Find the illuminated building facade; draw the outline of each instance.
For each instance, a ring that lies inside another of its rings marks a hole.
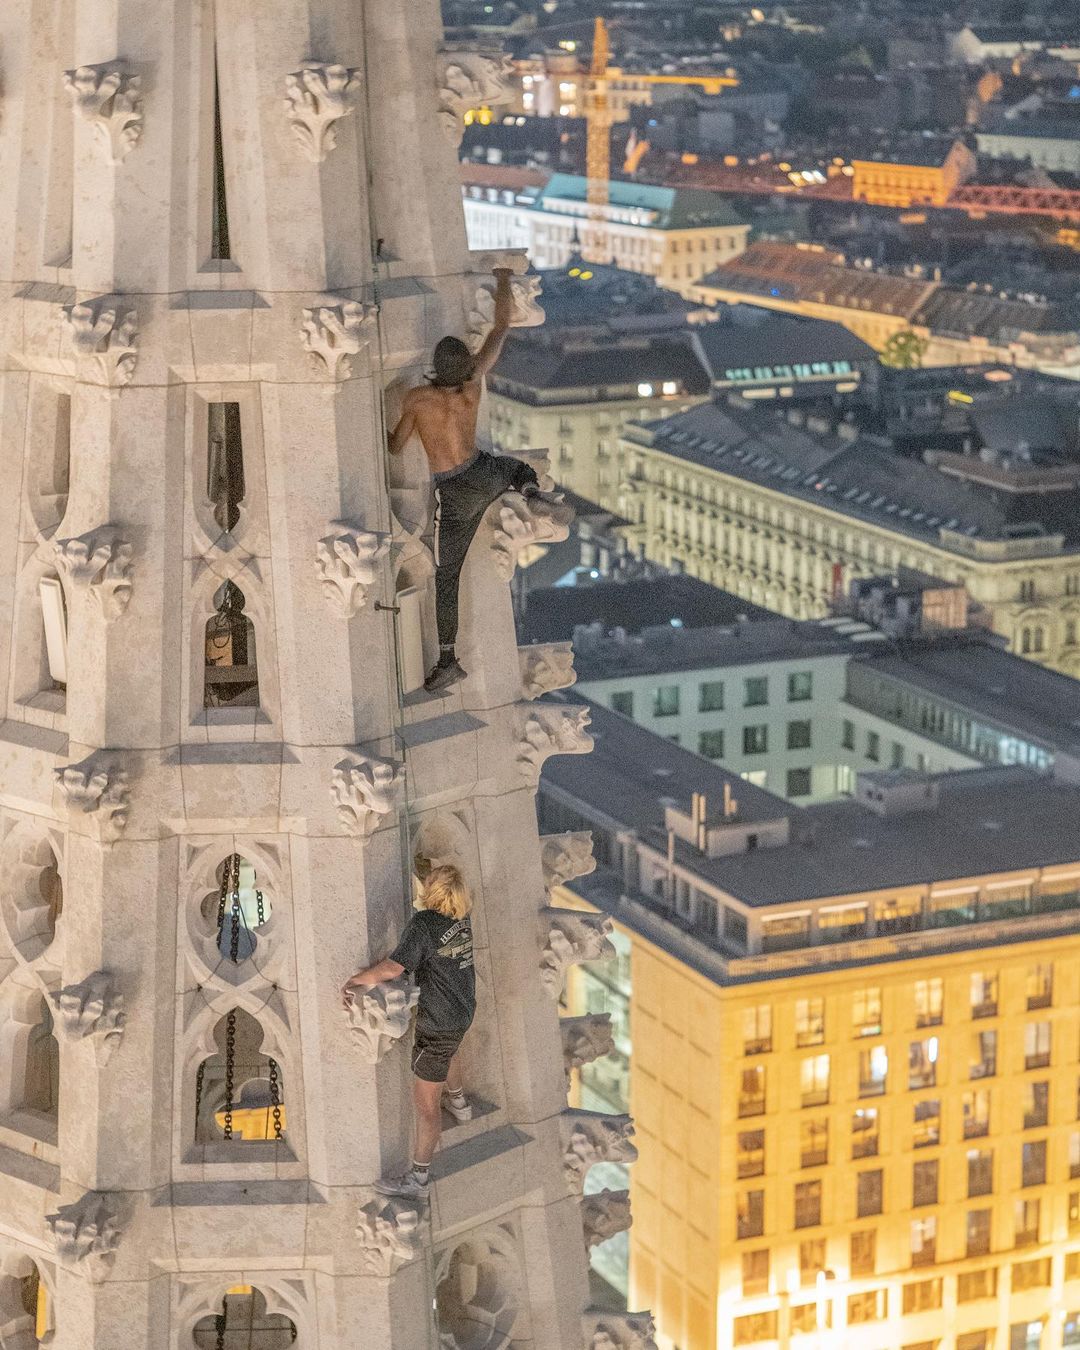
[[[655,1307],[662,1350],[823,1349],[1062,1350],[1080,1338],[1080,976],[1075,958],[1080,878],[1080,790],[1015,769],[926,776],[887,772],[860,778],[857,801],[797,809],[777,801],[610,715],[596,715],[597,763],[556,766],[546,777],[540,807],[546,828],[592,829],[598,870],[564,888],[563,901],[609,914],[628,952],[617,989],[596,1003],[619,1011],[640,1155],[631,1179],[636,1221],[630,1235],[628,1295]],[[596,991],[581,982],[572,989],[571,1012],[589,1008]]]
[[[624,432],[625,488],[618,510],[634,523],[627,532],[647,555],[793,618],[823,617],[854,579],[910,568],[962,585],[1012,651],[1071,674],[1080,671],[1080,539],[1073,530],[1080,493],[1076,468],[986,463],[976,455],[942,454],[932,463],[898,456],[882,438],[861,435],[852,423],[792,409],[786,417],[755,414],[710,403],[651,426],[631,426]]]

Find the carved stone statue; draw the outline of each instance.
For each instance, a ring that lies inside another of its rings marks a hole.
[[[385,1199],[379,1198],[360,1207],[356,1232],[362,1251],[361,1274],[385,1277],[391,1276],[420,1253],[422,1236],[419,1210],[415,1203],[400,1199]]]
[[[538,705],[530,711],[525,720],[519,747],[518,765],[523,774],[534,779],[538,777],[544,761],[553,754],[588,754],[593,747],[593,742],[587,731],[591,716],[586,705]]]
[[[352,364],[349,358],[359,353],[370,339],[376,315],[375,307],[356,301],[344,301],[337,305],[326,305],[303,310],[303,322],[300,332],[301,342],[314,366],[328,375],[331,380],[339,382],[348,379],[352,373]]]
[[[94,816],[100,820],[103,835],[112,838],[118,837],[127,825],[129,796],[126,773],[111,763],[99,752],[80,763],[67,765],[55,770],[57,787],[70,810]]]
[[[542,291],[542,279],[537,273],[513,276],[510,283],[512,300],[511,328],[526,328],[542,326],[545,320],[545,313],[539,302]],[[495,311],[495,283],[490,277],[477,286],[470,310],[466,342],[474,353],[479,351],[494,325]]]
[[[390,536],[369,531],[345,522],[337,522],[334,526],[334,533],[320,540],[317,546],[316,567],[326,598],[341,607],[347,617],[354,617],[365,605],[368,592],[378,579],[378,562],[387,555],[390,545]]]
[[[54,541],[53,548],[57,567],[67,578],[75,589],[84,591],[96,600],[107,622],[117,618],[126,610],[132,595],[132,545],[119,539],[112,527],[105,527],[75,538]]]
[[[465,113],[484,107],[494,108],[508,102],[511,96],[509,82],[513,62],[505,53],[495,50],[445,48],[438,55],[437,76],[439,95],[440,119],[447,138],[456,149],[464,137]]]
[[[634,1130],[632,1119],[626,1114],[609,1114],[578,1109],[566,1109],[559,1120],[564,1150],[564,1173],[571,1193],[582,1194],[587,1172],[594,1165],[604,1162],[631,1164],[638,1158],[638,1150],[632,1142]]]
[[[323,162],[336,145],[336,123],[353,112],[352,100],[360,88],[359,71],[338,64],[303,61],[299,70],[286,76],[285,110],[287,119],[302,154],[313,163]]]
[[[78,115],[93,125],[96,137],[105,149],[109,164],[116,166],[122,163],[141,138],[143,123],[141,76],[127,74],[122,63],[115,62],[96,66],[82,66],[64,73],[64,86]]]
[[[120,1220],[121,1197],[107,1193],[89,1192],[73,1204],[60,1206],[57,1211],[46,1216],[46,1222],[52,1234],[58,1259],[66,1266],[78,1266],[85,1263],[91,1278],[100,1277],[112,1262],[122,1236]]]
[[[613,930],[612,921],[607,915],[546,907],[539,911],[542,938],[544,943],[540,964],[540,976],[542,984],[550,996],[557,1001],[562,994],[566,972],[570,965],[588,961],[612,959],[616,952],[609,935]]]
[[[400,780],[399,768],[397,764],[357,752],[336,765],[332,776],[331,795],[337,810],[339,821],[348,833],[368,838],[377,827],[381,818],[389,814],[395,808]]]
[[[589,1249],[631,1228],[632,1220],[629,1191],[605,1190],[581,1197],[581,1211],[586,1244]]]
[[[52,993],[50,997],[58,1011],[59,1025],[68,1038],[74,1040],[93,1037],[97,1061],[101,1065],[106,1064],[122,1039],[124,1027],[123,998],[106,972],[96,971],[82,981]]]
[[[587,1014],[578,1016],[560,1018],[564,1060],[568,1091],[573,1070],[613,1053],[615,1049],[610,1014]]]
[[[518,647],[524,697],[528,700],[533,700],[546,693],[570,687],[576,682],[572,642],[541,644]]]
[[[499,500],[497,519],[491,547],[498,575],[507,582],[512,578],[520,556],[527,548],[541,544],[561,541],[568,538],[570,526],[574,518],[573,508],[563,502],[554,502],[535,496],[528,498],[517,492],[509,492]]]
[[[545,885],[549,891],[555,886],[594,872],[596,868],[596,861],[593,855],[593,837],[591,831],[577,831],[541,836],[541,858]]]
[[[629,1313],[598,1311],[587,1311],[583,1317],[586,1350],[657,1350],[655,1322],[650,1312]]]
[[[134,309],[123,310],[103,302],[84,302],[61,307],[60,311],[64,328],[72,350],[75,370],[81,380],[113,389],[128,385],[133,381],[138,355],[138,316]]]
[[[395,1043],[405,1036],[410,1027],[412,1010],[418,1001],[419,991],[406,975],[396,980],[388,981],[371,988],[358,988],[352,991],[352,998],[347,1015],[356,1042],[366,1063],[377,1064]]]

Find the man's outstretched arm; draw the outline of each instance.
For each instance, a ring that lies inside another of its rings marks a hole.
[[[495,270],[496,283],[493,327],[479,351],[476,361],[474,378],[482,378],[493,368],[501,354],[511,323],[513,308],[513,297],[511,287],[512,270],[507,268],[499,268]]]

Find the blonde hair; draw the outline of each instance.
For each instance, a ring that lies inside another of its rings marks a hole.
[[[435,911],[446,918],[461,919],[470,913],[472,906],[471,898],[459,870],[453,865],[442,865],[432,869],[425,879],[421,898],[422,908]]]

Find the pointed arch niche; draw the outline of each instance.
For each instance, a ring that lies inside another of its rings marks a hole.
[[[30,550],[16,581],[15,622],[12,643],[10,702],[18,708],[20,719],[57,730],[66,730],[69,604],[64,584],[54,566],[47,541]]]
[[[0,1344],[7,1350],[31,1350],[51,1343],[55,1326],[53,1313],[54,1299],[51,1268],[40,1264],[26,1252],[12,1245],[0,1247]]]
[[[226,1158],[248,1152],[261,1142],[274,1147],[284,1145],[287,1123],[284,1075],[279,1058],[264,1051],[265,1029],[255,1017],[239,1006],[231,1008],[213,1027],[212,1038],[215,1050],[196,1067],[194,1078],[194,1132],[196,1145],[219,1145],[214,1158]]]
[[[220,1347],[241,1347],[245,1350],[286,1350],[299,1343],[297,1325],[283,1312],[269,1311],[266,1297],[259,1288],[248,1285],[235,1285],[223,1295],[220,1312],[202,1317],[196,1322],[193,1332],[193,1343],[197,1350],[216,1350]]]
[[[40,535],[53,536],[66,514],[71,477],[72,391],[68,383],[47,377],[32,376],[28,387],[26,475],[24,479],[25,507],[28,517],[25,537]]]
[[[56,1145],[58,1130],[60,1082],[60,1059],[52,1012],[48,999],[37,985],[25,985],[12,976],[0,988],[0,1124],[43,1144]]]
[[[204,636],[203,705],[206,710],[226,708],[233,709],[260,707],[258,664],[254,621],[244,612],[248,599],[235,583],[230,580],[224,582],[213,597],[213,612],[206,622]]]

